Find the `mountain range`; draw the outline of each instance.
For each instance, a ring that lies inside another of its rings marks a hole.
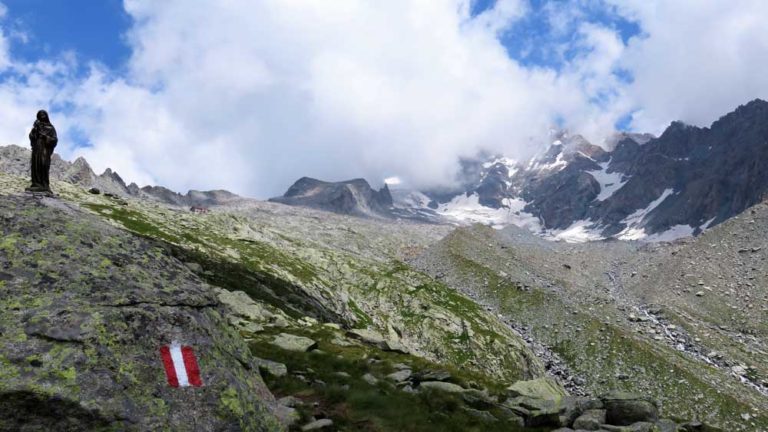
[[[388,199],[380,200],[376,192],[363,180],[333,183],[303,178],[293,185],[283,197],[273,198],[276,202],[313,207],[341,213],[415,219],[440,223],[482,223],[499,227],[514,225],[524,227],[546,238],[570,241],[582,241],[615,238],[625,240],[671,240],[697,234],[728,219],[765,199],[768,189],[768,102],[756,99],[723,116],[706,129],[674,121],[658,138],[648,134],[621,133],[614,136],[602,147],[591,143],[581,136],[558,132],[548,150],[528,160],[520,161],[502,156],[461,160],[460,186],[419,191],[391,188],[384,191],[393,197],[393,204],[387,208]]]
[[[176,193],[165,188],[128,185],[111,169],[97,176],[83,158],[70,163],[54,156],[51,173],[54,196],[27,193],[29,150],[16,146],[0,147],[0,431],[64,430],[399,431],[504,432],[597,431],[768,431],[768,204],[763,198],[766,102],[754,101],[703,129],[674,123],[659,137],[623,133],[602,148],[576,135],[557,133],[549,150],[524,163],[498,157],[463,160],[461,187],[421,191],[385,186],[376,191],[363,179],[334,183],[303,178],[275,203],[246,198],[224,191]],[[197,357],[200,387],[174,387],[161,350],[176,346]],[[591,241],[576,244],[560,241],[608,238],[659,240],[678,236],[672,233],[698,235],[673,242]],[[195,213],[188,207],[210,207]]]

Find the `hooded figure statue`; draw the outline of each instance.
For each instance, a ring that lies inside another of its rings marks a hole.
[[[32,185],[26,189],[31,192],[50,192],[49,172],[50,168],[52,154],[58,142],[56,130],[49,120],[48,114],[44,109],[37,112],[37,118],[31,131],[29,137],[32,149],[31,166],[31,177]]]

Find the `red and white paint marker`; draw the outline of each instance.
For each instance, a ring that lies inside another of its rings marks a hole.
[[[202,386],[199,367],[194,353],[191,347],[187,346],[181,346],[179,343],[174,341],[169,347],[168,345],[161,347],[160,351],[166,374],[168,383],[172,387],[184,387],[191,386],[198,387]]]

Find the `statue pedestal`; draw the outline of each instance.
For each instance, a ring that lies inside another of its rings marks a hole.
[[[26,189],[25,190],[25,194],[26,193],[33,196],[34,197],[55,197],[55,196],[52,191],[35,190],[35,189],[28,188]]]

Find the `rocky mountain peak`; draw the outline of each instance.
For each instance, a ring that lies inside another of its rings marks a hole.
[[[338,182],[327,182],[308,177],[302,177],[292,185],[288,189],[284,195],[280,197],[271,198],[270,201],[293,205],[298,205],[316,208],[338,213],[370,217],[390,217],[393,204],[391,192],[386,184],[378,191],[374,190],[366,180],[361,178]]]

